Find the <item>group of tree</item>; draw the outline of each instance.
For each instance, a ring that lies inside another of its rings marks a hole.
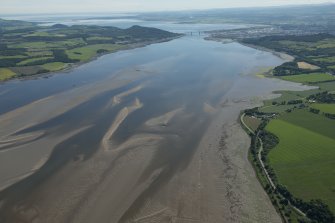
[[[299,99],[295,99],[297,100],[291,100],[287,102],[288,105],[292,105],[299,104],[303,103],[303,100]]]
[[[311,108],[309,110],[311,113],[318,114],[320,113],[320,110],[319,109]]]
[[[335,119],[335,114],[328,113],[324,113],[324,114],[327,118],[334,119]]]
[[[306,98],[309,100],[311,100],[322,103],[335,103],[335,95],[328,92],[329,91],[325,91],[323,92],[311,95]]]
[[[286,62],[281,65],[274,68],[273,71],[273,75],[276,76],[281,76],[296,75],[300,74],[304,72],[304,70],[300,69],[297,64],[297,62]]]
[[[334,214],[330,211],[329,206],[325,204],[322,200],[318,199],[309,201],[309,202],[304,201],[301,199],[295,198],[289,191],[286,187],[278,184],[276,190],[284,197],[293,205],[305,213],[307,218],[309,218],[314,223],[333,223],[335,222],[335,218]]]

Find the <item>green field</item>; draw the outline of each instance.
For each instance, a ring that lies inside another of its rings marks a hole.
[[[26,48],[32,51],[36,50],[53,49],[62,48],[60,49],[65,49],[69,47],[73,47],[85,45],[85,43],[82,38],[77,38],[73,39],[70,39],[62,41],[47,41],[27,42],[13,45],[9,45],[9,47],[16,48]]]
[[[88,41],[92,41],[103,40],[113,40],[113,38],[111,37],[105,37],[93,36],[95,37],[91,37],[87,38]]]
[[[53,57],[40,57],[36,58],[32,58],[24,60],[16,64],[19,66],[21,66],[28,65],[30,63],[42,61],[44,61],[48,59],[53,59]]]
[[[259,110],[260,112],[269,113],[282,113],[289,109],[295,108],[294,107],[294,105],[268,105],[270,106],[265,106],[260,108]]]
[[[47,32],[40,32],[36,31],[38,32],[31,33],[23,36],[26,37],[53,37],[55,36],[60,37],[64,37],[67,35],[58,34],[54,35],[56,34],[52,34]]]
[[[317,86],[319,86],[322,91],[327,91],[331,92],[335,91],[335,82],[325,82],[323,83],[318,83]]]
[[[54,62],[52,63],[48,63],[41,66],[42,67],[47,70],[52,71],[58,71],[63,69],[69,66],[67,65],[69,64],[67,64],[60,62]]]
[[[6,80],[11,78],[15,76],[16,74],[16,73],[9,69],[5,68],[0,68],[0,81]]]
[[[329,119],[322,115],[317,115],[308,111],[308,109],[296,109],[295,111],[291,113],[287,113],[283,114],[280,118],[282,120],[301,127],[307,129],[311,131],[317,132],[322,135],[335,139],[335,120]]]
[[[335,63],[335,57],[321,57],[323,58],[318,58],[312,59],[315,61],[322,62],[331,63]],[[335,46],[334,44],[333,48]]]
[[[285,185],[294,196],[301,198],[307,201],[311,199],[321,199],[330,206],[331,210],[335,212],[335,129],[335,121],[327,119],[321,115],[316,115],[304,110],[300,110],[284,115],[279,119],[271,120],[266,129],[279,137],[280,141],[278,145],[269,153],[269,163],[276,173],[279,183]]]
[[[98,50],[101,49],[107,50],[109,52],[113,52],[122,48],[123,47],[122,45],[112,44],[94,44],[96,45],[91,45],[83,47],[81,47],[66,51],[70,59],[77,59],[81,61],[87,61],[94,57],[97,53]]]
[[[293,109],[296,105],[292,105],[284,104],[286,105],[281,105],[282,101],[286,103],[291,100],[305,100],[307,96],[320,92],[320,90],[318,89],[313,89],[315,90],[303,91],[285,91],[275,92],[282,95],[281,96],[277,98],[265,101],[264,106],[259,108],[260,113],[261,112],[268,113],[282,113],[289,109]],[[275,105],[271,104],[274,102],[278,103]]]
[[[310,106],[316,109],[318,109],[322,112],[331,114],[335,114],[335,104],[322,104],[316,103],[318,104],[313,104]]]
[[[284,80],[295,82],[304,83],[315,83],[319,82],[330,81],[335,80],[335,76],[330,75],[325,73],[312,73],[310,74],[304,74],[287,76],[280,77]]]
[[[0,56],[0,60],[3,59],[19,59],[26,58],[26,56],[22,55],[18,55],[14,56]]]

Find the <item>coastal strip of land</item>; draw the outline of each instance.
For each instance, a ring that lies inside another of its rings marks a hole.
[[[269,195],[274,205],[281,214],[283,219],[287,222],[307,222],[311,220],[319,222],[334,222],[334,207],[335,203],[332,185],[334,181],[333,172],[335,150],[334,149],[335,109],[335,79],[332,59],[335,55],[332,53],[334,36],[325,34],[316,34],[318,35],[294,36],[266,37],[246,41],[275,50],[279,50],[294,55],[294,59],[277,67],[264,76],[310,85],[312,89],[305,91],[281,91],[281,97],[264,101],[266,105],[246,110],[241,117],[241,122],[251,135],[252,141],[250,152],[250,160],[253,164],[258,177],[263,186]],[[324,51],[330,51],[326,56]],[[269,41],[264,43],[265,38]],[[309,54],[313,54],[312,58]]]
[[[171,40],[180,37],[181,35],[157,29],[138,26],[133,26],[127,29],[121,29],[114,27],[90,26],[81,25],[69,26],[57,24],[50,27],[40,26],[34,23],[19,21],[4,20],[0,19],[1,32],[0,33],[0,81],[4,81],[15,78],[32,78],[44,74],[67,70],[93,60],[102,55],[119,51],[141,47],[152,44]]]

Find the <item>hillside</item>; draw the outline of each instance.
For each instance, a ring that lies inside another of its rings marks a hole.
[[[173,33],[154,28],[150,28],[138,26],[134,26],[127,29],[122,29],[114,27],[92,26],[80,25],[66,26],[61,24],[57,24],[50,27],[39,26],[33,23],[11,20],[0,20],[0,54],[0,81],[6,80],[11,78],[27,76],[61,70],[80,62],[86,62],[99,55],[133,47],[141,46],[156,42],[163,41],[178,37],[178,34]]]

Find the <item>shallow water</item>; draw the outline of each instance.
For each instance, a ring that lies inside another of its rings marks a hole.
[[[5,198],[11,202],[5,208],[25,200],[28,205],[35,205],[41,195],[37,196],[40,187],[68,162],[80,159],[89,160],[100,147],[103,138],[122,108],[129,107],[137,98],[143,106],[129,115],[120,125],[112,138],[112,149],[136,135],[143,134],[154,134],[164,138],[157,152],[140,179],[145,180],[153,171],[163,168],[167,170],[162,178],[167,181],[176,171],[186,167],[211,118],[211,110],[219,109],[227,92],[236,92],[228,97],[232,99],[240,99],[249,95],[258,95],[270,91],[275,86],[265,81],[261,83],[257,78],[248,76],[250,72],[266,67],[271,67],[281,64],[282,60],[268,52],[263,52],[235,43],[223,44],[204,40],[200,37],[186,36],[185,37],[168,42],[131,50],[123,51],[104,56],[67,72],[62,72],[43,78],[10,81],[0,85],[0,111],[4,124],[0,130],[4,135],[19,136],[25,133],[44,132],[43,137],[20,145],[8,146],[6,151],[0,154],[0,181],[5,181],[12,176],[16,176],[25,173],[26,169],[32,168],[46,154],[51,153],[49,160],[38,172],[0,193],[0,200]],[[145,124],[149,120],[177,109],[182,109],[169,123],[151,128]],[[119,104],[111,105],[111,98],[139,86],[137,91],[124,96]],[[72,107],[64,102],[68,97],[91,96]],[[52,111],[60,109],[56,105],[70,106],[70,109],[51,115]],[[66,139],[60,137],[88,126],[88,128]],[[15,108],[24,108],[15,119]],[[118,87],[112,87],[115,82],[128,81]],[[51,143],[55,140],[55,146],[45,144],[43,138]],[[46,99],[41,102],[29,106],[38,99]],[[236,86],[244,87],[243,91],[236,91]],[[259,93],[257,83],[263,84]],[[13,219],[10,213],[8,219]],[[39,118],[46,115],[45,119]],[[22,161],[22,156],[27,158]]]
[[[33,101],[53,94],[96,82],[111,76],[115,75],[116,72],[126,68],[139,69],[154,73],[158,73],[154,79],[155,90],[159,90],[162,85],[169,88],[180,89],[180,85],[186,88],[192,86],[189,90],[197,92],[203,88],[209,88],[208,83],[219,81],[227,84],[240,74],[245,73],[257,67],[265,67],[274,66],[279,64],[283,61],[269,53],[258,51],[241,45],[237,43],[223,44],[207,41],[200,38],[187,36],[183,38],[166,43],[156,44],[146,47],[132,50],[117,52],[117,53],[104,56],[90,63],[81,66],[68,72],[63,72],[44,78],[39,78],[32,80],[18,80],[10,81],[0,85],[0,114],[11,110]]]

